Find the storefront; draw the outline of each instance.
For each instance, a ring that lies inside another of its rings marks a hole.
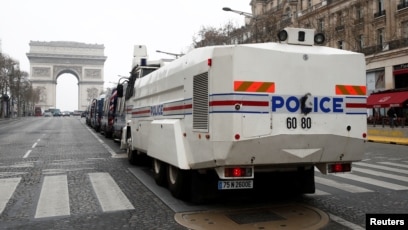
[[[394,69],[393,71],[395,86],[396,89],[404,88],[408,88],[408,63],[403,64],[397,65],[392,68]]]
[[[394,90],[389,90],[373,93],[367,98],[367,108],[371,109],[369,119],[369,123],[380,124],[387,123],[388,119],[387,118],[387,111],[392,107],[395,109],[398,121],[402,126],[402,124],[407,125],[408,117],[408,89],[392,89]]]

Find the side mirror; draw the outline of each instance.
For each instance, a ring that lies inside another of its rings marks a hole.
[[[120,98],[124,97],[123,96],[123,85],[119,84],[117,86],[117,96]]]

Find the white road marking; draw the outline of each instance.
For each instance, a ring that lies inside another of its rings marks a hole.
[[[86,127],[90,132],[102,145],[112,156],[114,158],[116,158],[118,154],[116,154],[116,152],[110,148],[111,147],[107,145],[104,141],[99,138],[97,134],[90,129],[91,128]],[[121,158],[123,157],[119,157],[117,158]]]
[[[23,157],[23,158],[27,158],[32,151],[33,150],[28,150],[24,156]]]
[[[10,178],[0,179],[0,215],[1,215],[5,208],[8,202],[12,196],[18,185],[21,180],[21,177],[17,177],[19,178]]]
[[[360,226],[346,220],[330,213],[328,213],[330,217],[330,219],[344,226],[354,230],[364,230],[364,228]]]
[[[361,166],[374,168],[383,170],[395,172],[399,173],[408,174],[408,170],[398,169],[384,166],[378,165],[370,164],[359,162],[358,162],[354,164]]]
[[[407,176],[403,176],[392,174],[382,172],[378,171],[376,171],[368,169],[357,168],[353,168],[354,171],[361,172],[363,173],[372,175],[377,176],[394,179],[397,180],[401,181],[408,182],[408,178]]]
[[[24,156],[23,157],[23,158],[27,158],[30,154],[32,151],[32,150],[33,149],[36,147],[38,143],[41,139],[37,139],[37,142],[34,143],[31,148],[32,148],[30,151],[29,149]]]
[[[127,210],[134,209],[134,207],[127,198],[113,179],[108,173],[89,173],[89,177],[102,209],[105,212],[112,211]]]
[[[45,176],[44,179],[39,199],[36,211],[35,218],[53,217],[58,216],[63,216],[70,215],[69,196],[67,179],[67,175],[57,175],[55,176]]]
[[[338,182],[333,180],[328,179],[319,177],[315,177],[315,181],[320,184],[321,184],[336,188],[347,192],[354,193],[372,192],[374,191],[364,188],[349,184],[343,183]]]
[[[407,164],[403,164],[388,162],[379,162],[377,163],[384,164],[394,166],[406,168],[408,168],[408,165]]]
[[[370,178],[366,177],[359,176],[351,174],[333,174],[334,176],[341,177],[347,179],[358,181],[364,183],[370,184],[388,189],[395,190],[408,190],[408,187],[383,181]]]
[[[20,176],[28,173],[26,172],[0,172],[0,177],[11,177]]]
[[[309,196],[316,196],[327,195],[331,195],[331,194],[321,190],[316,189],[314,194],[306,194]]]

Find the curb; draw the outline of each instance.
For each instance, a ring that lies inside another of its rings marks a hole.
[[[383,136],[370,136],[366,139],[370,142],[385,143],[390,144],[407,145],[408,145],[408,138],[389,137]]]

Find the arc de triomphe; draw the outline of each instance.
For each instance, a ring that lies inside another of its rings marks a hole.
[[[40,96],[38,105],[44,110],[49,108],[56,107],[56,90],[57,78],[61,75],[67,73],[74,75],[78,80],[78,110],[86,110],[90,100],[94,98],[98,98],[103,89],[104,79],[104,63],[107,58],[104,54],[104,45],[98,44],[88,44],[76,42],[58,41],[45,42],[37,41],[30,41],[30,52],[26,54],[30,63],[30,81],[32,82],[33,88],[40,91]]]

